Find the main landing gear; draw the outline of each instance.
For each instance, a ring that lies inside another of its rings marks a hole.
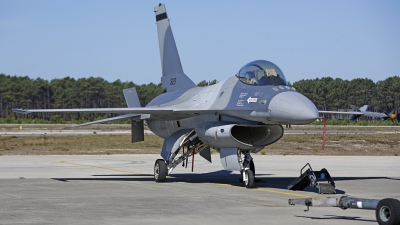
[[[240,171],[241,175],[240,181],[244,183],[246,188],[253,188],[255,181],[255,165],[251,156],[250,150],[237,149],[231,148],[226,149],[220,149],[221,161],[223,165],[225,170],[232,171]],[[175,157],[179,149],[170,156],[168,161],[161,159],[156,160],[154,167],[154,178],[156,182],[164,182],[166,178],[172,171],[177,165],[181,165],[183,161],[184,163],[190,157],[208,147],[207,145],[201,142],[194,143],[196,144],[186,146],[182,145],[181,148],[187,148],[187,150],[183,152],[181,156]]]
[[[157,159],[154,166],[154,177],[156,182],[164,182],[166,178],[167,174],[167,167],[166,162],[162,159]]]

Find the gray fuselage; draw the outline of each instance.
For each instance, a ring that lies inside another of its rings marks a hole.
[[[183,129],[193,129],[206,122],[219,121],[246,124],[269,123],[296,124],[305,124],[313,122],[318,116],[318,111],[314,104],[306,97],[290,87],[281,85],[277,86],[272,85],[258,86],[247,84],[242,82],[235,76],[214,85],[203,87],[195,87],[185,91],[179,90],[165,93],[152,100],[146,107],[155,107],[180,109],[198,111],[197,115],[184,118],[178,117],[174,120],[165,120],[154,118],[147,119],[146,122],[149,129],[162,138],[167,138],[177,131]]]

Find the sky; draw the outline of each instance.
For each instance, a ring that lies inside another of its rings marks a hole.
[[[202,0],[181,1],[164,0],[180,56],[184,72],[195,82],[216,80],[220,81],[234,75],[242,66],[251,61],[261,59],[270,61],[278,65],[291,83],[304,79],[328,77],[345,79],[368,78],[376,82],[395,75],[400,76],[400,0],[343,0],[329,1],[307,0],[220,1]],[[75,78],[101,77],[110,82],[119,79],[124,82],[131,81],[137,84],[159,83],[161,78],[161,66],[155,18],[153,9],[159,2],[154,1],[108,0],[31,0],[0,0],[0,72],[8,75],[27,76],[33,79],[40,78],[48,80],[64,78],[68,76]]]

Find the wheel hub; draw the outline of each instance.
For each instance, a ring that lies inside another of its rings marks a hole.
[[[383,222],[386,222],[390,220],[391,212],[389,208],[385,206],[382,206],[380,209],[380,217]]]
[[[248,183],[248,175],[245,170],[244,172],[243,170],[243,180],[246,186]]]
[[[158,179],[159,173],[159,165],[157,164],[156,163],[154,171],[155,177],[155,179]]]

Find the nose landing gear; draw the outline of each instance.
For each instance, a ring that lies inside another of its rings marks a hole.
[[[238,160],[243,178],[241,179],[245,184],[246,188],[252,188],[254,187],[255,173],[255,166],[253,160],[253,159],[250,154],[250,151],[243,151],[243,156],[244,154],[243,160],[241,156],[241,151],[239,151],[238,154]]]
[[[254,175],[252,170],[248,169],[246,169],[243,174],[243,180],[245,184],[246,188],[253,188],[254,186]]]

